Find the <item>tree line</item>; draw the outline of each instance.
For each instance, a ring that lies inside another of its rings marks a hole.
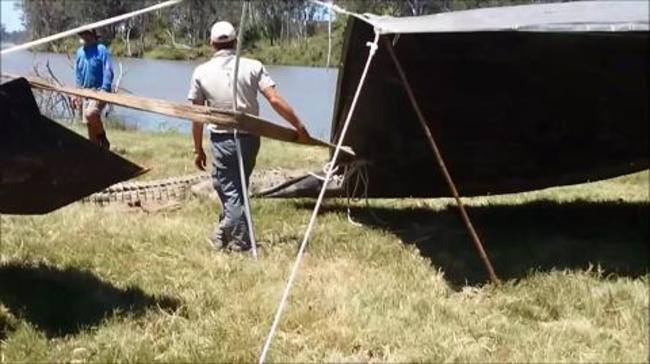
[[[164,55],[189,54],[177,51],[203,49],[205,54],[210,52],[208,45],[210,26],[217,20],[228,20],[238,27],[243,2],[230,0],[185,0],[180,4],[105,27],[99,30],[103,41],[111,45],[114,52],[120,55],[139,57],[155,50]],[[326,31],[328,15],[325,9],[306,0],[248,1],[246,28],[243,45],[251,50],[258,48],[283,46],[308,41]],[[86,24],[157,4],[161,0],[20,0],[16,5],[22,9],[26,38],[34,39]],[[338,0],[334,4],[355,12],[399,16],[411,16],[481,7],[546,2],[555,0]],[[57,51],[69,50],[76,46],[74,39],[51,44],[44,50]],[[344,20],[338,15],[335,26],[335,37],[342,38]],[[334,42],[340,44],[340,38]]]

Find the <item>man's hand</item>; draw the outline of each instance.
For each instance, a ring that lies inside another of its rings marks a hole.
[[[307,144],[311,139],[311,137],[304,125],[300,124],[296,129],[297,135],[297,141],[301,143]]]
[[[194,151],[195,159],[194,164],[195,162],[195,165],[199,170],[204,171],[206,170],[207,162],[206,155],[202,148]]]

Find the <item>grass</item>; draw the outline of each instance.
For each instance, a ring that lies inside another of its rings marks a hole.
[[[648,362],[648,171],[638,174],[590,184],[511,195],[465,200],[504,284],[498,287],[485,283],[485,275],[448,199],[424,200],[382,200],[353,204],[352,216],[364,226],[348,224],[343,201],[326,202],[268,359],[283,362],[327,361],[586,362]],[[216,203],[194,199],[176,211],[151,215],[76,203],[48,215],[26,217],[2,216],[0,234],[0,361],[115,362],[178,362],[255,361],[258,356],[314,202],[310,200],[253,200],[257,237],[263,244],[259,263],[248,257],[210,251],[205,240],[219,211]],[[169,133],[157,134],[111,130],[110,135],[115,151],[153,169],[146,179],[192,172],[190,136]],[[257,168],[319,168],[328,152],[264,140]]]

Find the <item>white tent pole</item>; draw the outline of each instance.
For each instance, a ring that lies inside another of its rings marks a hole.
[[[326,68],[329,70],[330,66],[332,49],[332,15],[333,11],[332,11],[331,7],[327,9],[328,11],[328,51],[326,64]],[[329,0],[331,5],[332,1],[334,0]]]
[[[241,145],[237,129],[234,129],[234,136],[240,174],[240,181],[242,188],[242,196],[244,203],[245,213],[251,245],[252,255],[256,261],[258,257],[257,252],[257,246],[255,238],[253,222],[251,213],[247,182],[245,174]],[[236,53],[232,85],[233,91],[232,95],[233,103],[233,112],[237,113],[237,95],[238,73],[241,47],[241,43],[243,39],[243,35],[247,1],[243,1],[239,26],[239,31],[237,37]]]
[[[28,49],[40,45],[44,44],[73,35],[77,34],[80,32],[93,29],[111,24],[146,13],[167,7],[178,4],[184,0],[170,0],[165,2],[139,10],[128,13],[79,27],[42,38],[16,46],[1,50],[0,55],[12,53],[16,51]]]

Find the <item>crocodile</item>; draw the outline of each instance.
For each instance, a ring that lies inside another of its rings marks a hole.
[[[218,198],[212,186],[212,180],[209,173],[197,173],[147,181],[122,182],[111,186],[102,191],[93,194],[83,199],[82,202],[99,204],[101,206],[112,204],[124,204],[137,207],[147,203],[174,202],[179,202],[193,196],[206,197],[217,202]],[[255,197],[259,192],[305,174],[306,170],[290,170],[277,168],[258,171],[254,171],[251,177],[250,193]]]

